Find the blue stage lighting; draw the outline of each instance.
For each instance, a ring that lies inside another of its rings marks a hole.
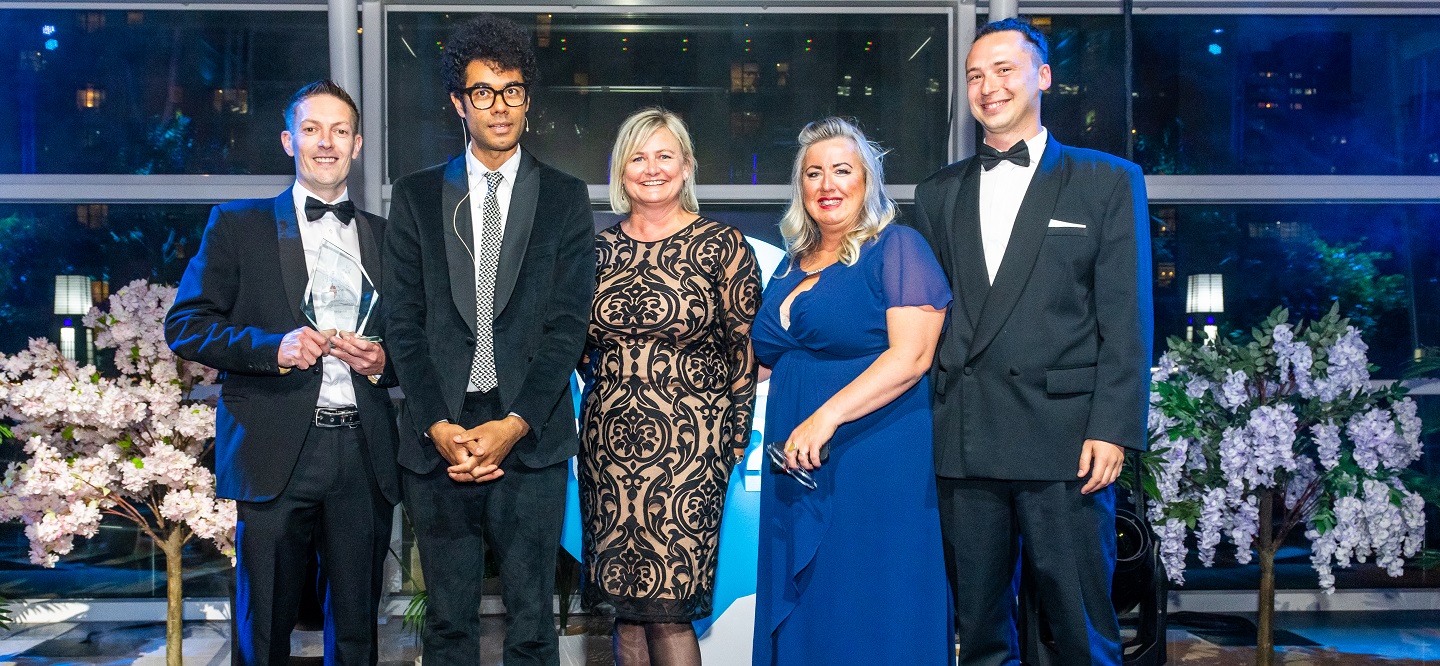
[[[56,27],[53,25],[44,25],[41,30],[42,34],[47,36],[52,35],[56,32]]]
[[[55,51],[58,47],[58,40],[54,39],[50,39],[45,42],[45,50]]]
[[[1207,48],[1208,52],[1213,55],[1220,55],[1222,52],[1222,47],[1216,43],[1212,43]]]

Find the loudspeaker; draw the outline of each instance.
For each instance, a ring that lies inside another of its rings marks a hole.
[[[1116,511],[1117,561],[1112,580],[1112,602],[1123,629],[1133,627],[1136,635],[1122,645],[1124,666],[1158,666],[1166,663],[1167,591],[1166,577],[1153,533],[1142,517],[1144,510],[1143,492],[1136,506],[1123,490],[1118,494]],[[1018,629],[1022,662],[1031,666],[1052,666],[1065,663],[1055,649],[1045,617],[1039,603],[1034,578],[1022,564],[1020,571]]]

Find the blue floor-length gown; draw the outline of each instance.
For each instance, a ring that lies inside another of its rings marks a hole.
[[[829,461],[813,472],[819,488],[810,491],[783,473],[767,473],[763,479],[753,665],[788,664],[951,664],[953,630],[934,475],[929,381],[924,379],[880,410],[840,427],[830,441]],[[779,306],[807,275],[784,259],[765,290],[751,338],[759,361],[771,368],[765,442],[784,442],[793,428],[871,365],[888,347],[886,308],[904,306],[947,307],[952,298],[945,277],[924,239],[912,229],[892,224],[863,246],[855,265],[834,264],[824,269],[811,289],[796,296],[789,309],[789,330],[781,325]]]

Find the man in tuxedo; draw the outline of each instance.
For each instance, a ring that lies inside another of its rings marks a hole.
[[[405,503],[415,529],[428,597],[423,653],[428,666],[479,662],[479,614],[486,545],[497,559],[507,617],[503,660],[506,665],[559,664],[552,602],[567,477],[566,462],[579,448],[568,380],[582,354],[595,278],[593,221],[586,184],[543,163],[519,145],[538,70],[529,37],[517,25],[489,14],[464,22],[445,45],[442,66],[449,97],[470,138],[463,155],[396,180],[394,185],[383,290],[392,298],[386,322],[392,356],[405,396],[399,459]]]
[[[394,417],[386,386],[394,384],[384,344],[359,338],[384,334],[379,313],[356,323],[357,331],[315,330],[302,312],[307,285],[323,246],[356,257],[369,275],[380,276],[385,219],[354,208],[345,186],[351,163],[361,152],[358,111],[349,94],[327,79],[300,88],[287,107],[281,141],[296,166],[296,185],[274,198],[230,202],[214,207],[198,252],[188,266],[165,324],[167,342],[179,356],[220,370],[222,390],[217,409],[216,442],[217,495],[238,501],[237,584],[232,662],[242,664],[286,664],[310,552],[319,549],[325,607],[325,660],[328,665],[377,663],[377,619],[383,563],[389,541],[394,504],[399,498]]]
[[[985,131],[978,155],[941,169],[917,187],[914,226],[927,238],[950,279],[957,300],[934,363],[935,458],[943,528],[954,593],[961,664],[1018,664],[1013,578],[1022,555],[1064,663],[1119,664],[1122,658],[1119,630],[1109,595],[1115,552],[1113,482],[1121,471],[1125,450],[1145,448],[1152,321],[1147,203],[1142,174],[1134,164],[1097,152],[1063,146],[1040,125],[1041,92],[1052,84],[1044,36],[1026,22],[1010,19],[984,25],[969,52],[965,69],[970,109]]]

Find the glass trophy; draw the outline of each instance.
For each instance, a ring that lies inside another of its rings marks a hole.
[[[379,298],[379,294],[360,261],[327,238],[318,251],[302,303],[302,311],[316,331],[354,333],[362,332]],[[356,338],[374,342],[380,342],[379,336],[354,335]]]

